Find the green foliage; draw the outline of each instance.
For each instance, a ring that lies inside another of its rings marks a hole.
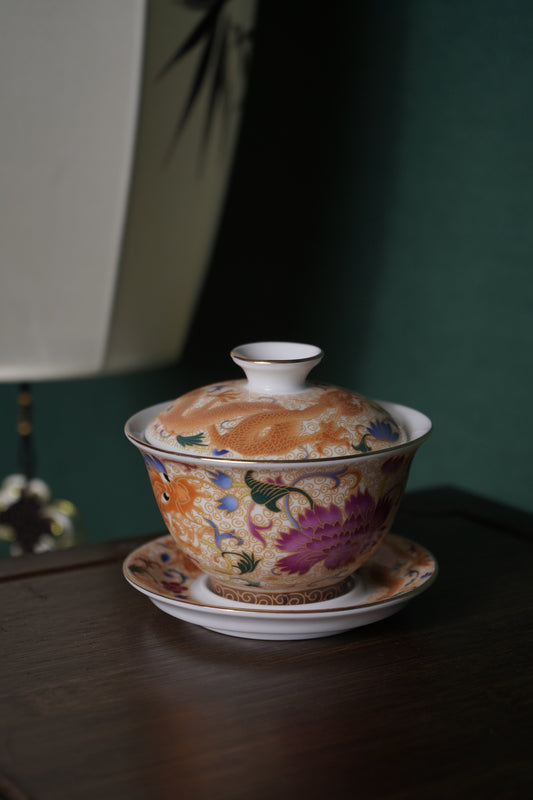
[[[279,512],[280,508],[276,505],[278,501],[290,493],[297,493],[303,495],[308,501],[312,509],[314,504],[312,498],[304,491],[295,487],[290,487],[278,484],[273,484],[260,481],[253,478],[253,473],[250,469],[245,476],[245,483],[250,488],[252,500],[256,503],[264,506],[274,512]]]
[[[239,554],[239,559],[235,565],[238,570],[242,574],[253,572],[260,561],[260,559],[256,559],[254,553],[245,553],[243,552]]]
[[[368,434],[365,434],[362,438],[358,446],[356,446],[352,444],[352,448],[356,451],[358,451],[362,453],[366,453],[371,451],[371,447],[367,445],[366,440]]]
[[[193,446],[198,446],[203,447],[207,446],[203,441],[205,433],[201,432],[196,434],[187,436],[183,436],[179,435],[176,438],[179,445],[184,447]]]

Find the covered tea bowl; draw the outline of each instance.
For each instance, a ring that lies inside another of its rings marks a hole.
[[[247,378],[214,383],[192,391],[175,400],[143,410],[126,422],[126,436],[141,451],[162,517],[177,545],[209,578],[209,589],[223,597],[247,603],[285,605],[323,601],[337,596],[350,589],[353,574],[373,553],[390,529],[405,488],[411,460],[432,429],[430,420],[419,411],[389,402],[377,402],[352,391],[330,384],[307,381],[307,374],[323,357],[320,349],[312,345],[282,342],[260,342],[236,347],[230,355],[243,369]]]

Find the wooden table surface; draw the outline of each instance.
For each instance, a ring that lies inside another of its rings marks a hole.
[[[342,797],[416,800],[432,798],[525,798],[533,796],[532,737],[532,698],[533,680],[532,517],[451,488],[407,495],[394,530],[430,548],[440,564],[437,582],[399,613],[381,622],[329,638],[286,642],[247,640],[220,635],[167,616],[124,581],[120,562],[140,540],[90,545],[59,553],[0,560],[0,798],[120,800],[310,798]]]

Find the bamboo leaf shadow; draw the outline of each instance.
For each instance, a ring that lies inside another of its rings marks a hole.
[[[185,40],[174,52],[157,75],[158,80],[163,78],[181,62],[183,58],[197,48],[201,49],[201,55],[189,92],[182,109],[172,137],[171,152],[173,150],[190,117],[208,77],[210,67],[213,63],[214,74],[205,122],[202,143],[205,149],[211,127],[217,102],[226,97],[227,72],[226,68],[230,25],[222,13],[229,0],[215,0],[200,21]]]

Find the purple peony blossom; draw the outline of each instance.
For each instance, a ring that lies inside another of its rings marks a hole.
[[[316,505],[311,509],[307,509],[298,516],[299,529],[292,528],[287,532],[282,533],[277,542],[278,548],[289,553],[277,562],[277,566],[283,571],[293,574],[305,574],[316,564],[323,562],[329,570],[337,570],[355,561],[359,555],[371,549],[384,529],[392,507],[391,501],[382,497],[376,504],[369,492],[366,490],[353,495],[346,501],[344,511],[332,504],[328,508]]]
[[[175,581],[163,581],[161,582],[165,589],[174,593],[175,594],[180,594],[186,591],[187,587]]]
[[[381,466],[382,473],[387,474],[393,474],[399,471],[403,467],[405,460],[404,456],[392,456],[387,459]]]

